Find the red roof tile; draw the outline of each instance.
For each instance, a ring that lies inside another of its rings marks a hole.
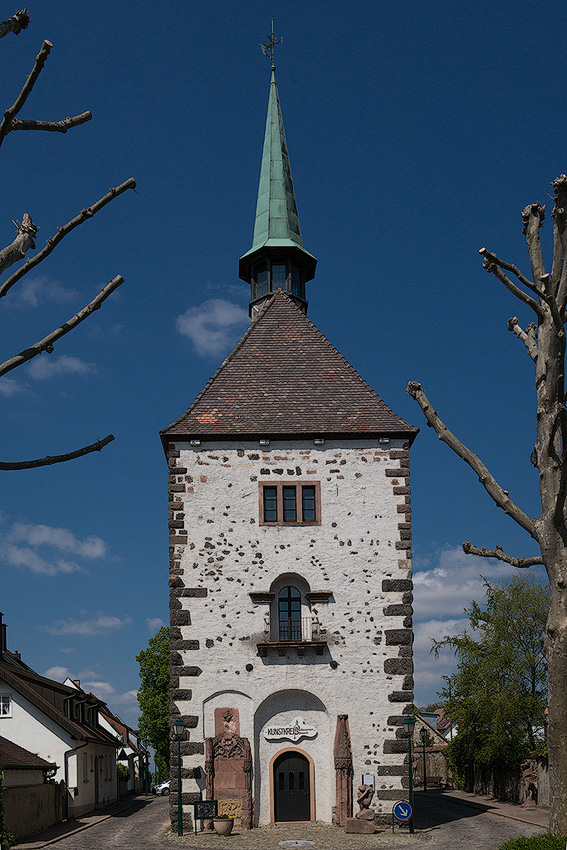
[[[165,443],[178,436],[208,438],[250,435],[273,436],[325,435],[352,436],[383,434],[404,436],[413,439],[418,430],[394,414],[372,389],[285,293],[277,292],[266,304],[260,314],[187,411],[160,434]]]

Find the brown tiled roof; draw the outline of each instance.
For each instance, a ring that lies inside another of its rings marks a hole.
[[[55,765],[34,754],[1,736],[0,737],[0,765],[5,769],[39,769],[43,770],[52,769]]]
[[[205,438],[251,435],[268,436],[330,435],[341,436],[382,435],[414,437],[418,430],[394,414],[372,389],[285,293],[277,292],[266,304],[260,314],[187,411],[177,420],[161,432],[164,443],[177,436]]]

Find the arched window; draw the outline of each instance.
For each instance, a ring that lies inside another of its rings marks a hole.
[[[278,624],[279,640],[293,640],[297,641],[302,640],[301,596],[300,592],[295,586],[286,586],[279,591],[278,598]]]

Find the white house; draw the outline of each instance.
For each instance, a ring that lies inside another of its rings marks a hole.
[[[240,261],[240,277],[251,286],[251,326],[187,411],[161,434],[169,465],[169,491],[172,720],[180,717],[189,731],[181,743],[184,822],[190,823],[191,802],[203,791],[242,818],[243,827],[282,821],[322,821],[343,824],[353,813],[354,787],[364,782],[375,786],[374,809],[383,813],[391,812],[392,801],[405,797],[408,778],[407,749],[401,725],[413,702],[409,449],[417,430],[394,414],[307,317],[306,285],[315,275],[316,260],[303,246],[275,77],[272,73],[253,245]],[[171,822],[177,821],[177,745],[172,741]]]
[[[10,741],[51,763],[56,763],[55,782],[64,781],[68,791],[68,817],[79,816],[95,808],[114,802],[117,798],[116,751],[118,742],[99,725],[98,718],[98,701],[95,697],[39,675],[23,662],[17,653],[10,652],[6,645],[6,628],[0,613],[0,735]]]

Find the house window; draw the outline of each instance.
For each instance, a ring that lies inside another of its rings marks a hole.
[[[304,284],[301,269],[283,259],[265,260],[255,266],[252,273],[254,298],[260,298],[279,289],[289,292],[303,299],[304,295]]]
[[[0,695],[0,717],[11,717],[12,715],[11,696],[7,695]]]
[[[282,589],[278,595],[278,640],[282,641],[293,640],[302,640],[301,600],[301,593],[296,587],[288,586]]]
[[[319,482],[311,482],[307,483],[299,482],[292,484],[276,483],[259,483],[259,495],[260,525],[318,525],[321,521],[320,488]]]

